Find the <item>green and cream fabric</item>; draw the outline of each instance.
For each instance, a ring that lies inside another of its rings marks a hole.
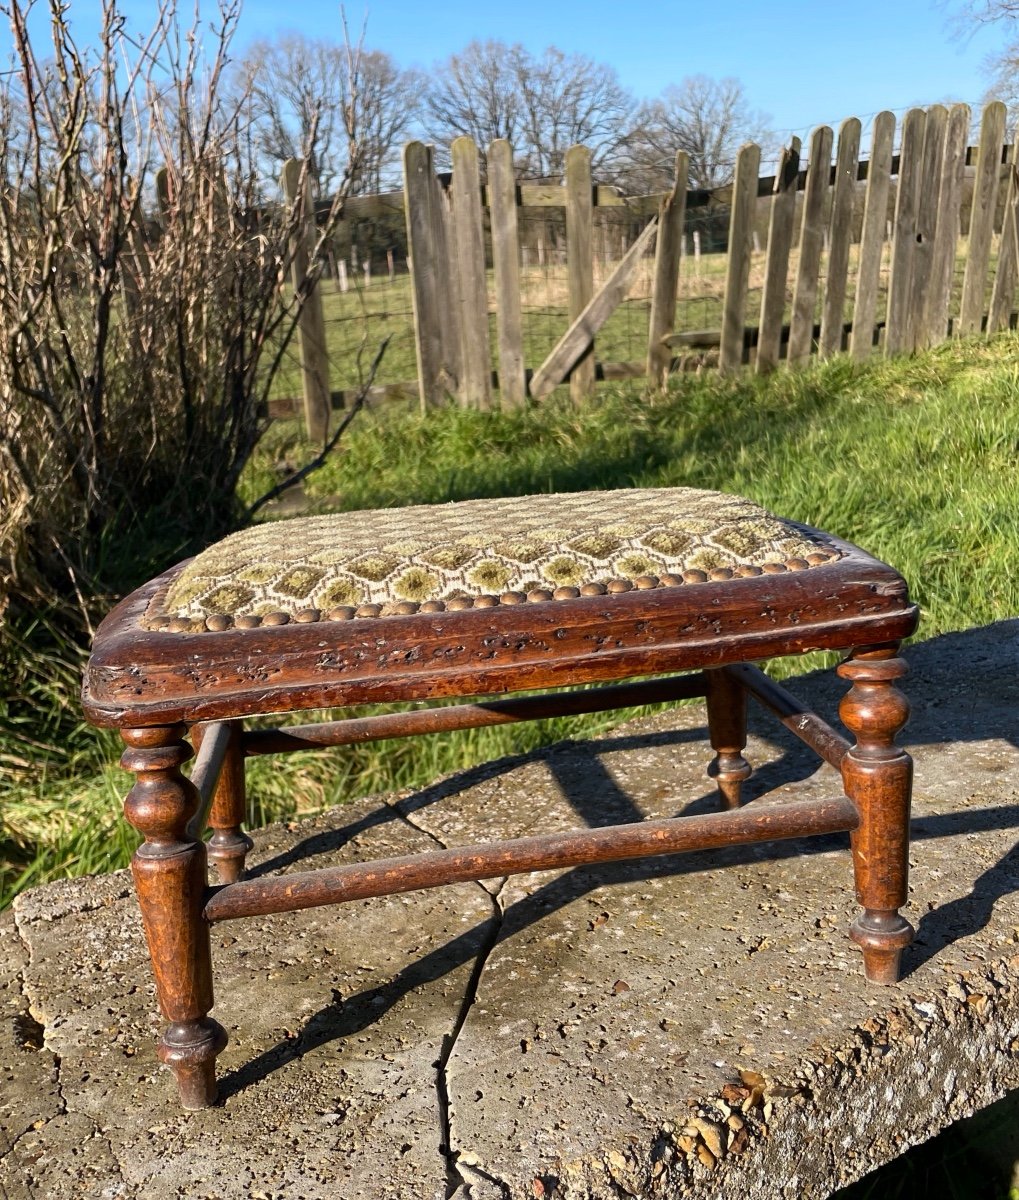
[[[838,556],[833,550],[744,498],[707,491],[677,488],[544,495],[336,514],[259,525],[226,538],[194,559],[171,585],[163,603],[149,613],[150,626],[186,631],[409,613],[558,599],[810,568]]]

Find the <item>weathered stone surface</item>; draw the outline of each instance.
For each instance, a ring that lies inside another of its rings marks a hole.
[[[220,1059],[224,1104],[200,1113],[183,1113],[175,1104],[170,1079],[154,1058],[154,1040],[161,1027],[126,873],[61,885],[32,892],[16,903],[17,922],[32,959],[24,968],[24,987],[36,1018],[45,1026],[46,1050],[58,1060],[63,1109],[19,1141],[0,1169],[2,1182],[54,1200],[86,1194],[136,1197],[360,1196],[371,1178],[371,1196],[443,1197],[447,1189],[435,1064],[458,1015],[470,972],[493,915],[491,901],[475,884],[307,913],[301,918],[277,916],[215,927],[216,1015],[230,1033],[230,1044]],[[322,863],[412,853],[435,845],[376,799],[288,830],[278,827],[259,833],[255,861],[268,869],[301,869],[312,852]]]
[[[39,1197],[506,1197],[823,1196],[1019,1085],[1019,621],[912,648],[914,718],[905,739],[918,760],[911,918],[920,927],[904,983],[886,990],[867,987],[845,929],[855,910],[845,837],[511,878],[215,927],[216,1013],[232,1037],[222,1058],[223,1104],[200,1113],[180,1112],[153,1048],[160,1027],[127,874],[57,884],[25,895],[0,922],[0,1072],[0,1196]],[[564,743],[546,752],[465,772],[409,797],[370,799],[314,820],[256,834],[258,870],[289,870],[446,845],[712,807],[703,708],[693,704],[623,727],[595,743]],[[748,756],[759,768],[749,794],[777,786],[776,798],[834,793],[839,780],[767,718],[756,718]],[[828,675],[799,681],[795,690],[830,715],[843,686]]]

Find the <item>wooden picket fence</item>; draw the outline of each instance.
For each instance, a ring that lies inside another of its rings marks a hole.
[[[377,390],[417,391],[422,408],[448,401],[484,408],[539,400],[564,382],[577,401],[591,395],[597,378],[647,377],[652,387],[662,388],[670,372],[695,360],[731,374],[748,364],[760,372],[846,351],[859,360],[876,353],[907,354],[953,336],[1014,325],[1019,195],[1016,147],[1006,144],[1006,106],[994,101],[983,109],[978,146],[967,146],[971,115],[967,105],[910,110],[902,120],[897,154],[894,115],[884,111],[873,120],[868,159],[860,160],[861,123],[857,118],[813,131],[804,168],[798,138],[784,150],[775,175],[760,177],[761,148],[749,143],[739,151],[732,186],[712,194],[687,189],[687,155],[676,154],[674,187],[665,195],[631,198],[592,183],[590,150],[577,145],[568,152],[562,186],[517,184],[513,175],[511,146],[502,140],[488,146],[486,179],[482,183],[479,149],[468,137],[453,142],[451,177],[436,174],[431,148],[415,141],[404,149],[404,192],[418,380]],[[521,210],[552,207],[564,210],[568,300],[562,336],[541,363],[526,364],[521,314],[519,219]],[[677,295],[689,213],[709,203],[729,206],[728,243],[721,326],[710,330],[676,329]],[[646,359],[602,364],[596,360],[597,334],[624,297],[654,243]],[[594,266],[594,211],[620,205],[644,220],[643,229],[596,290]],[[321,318],[311,314],[302,333],[306,403],[321,413],[329,410],[328,369]],[[748,283],[762,204],[768,208],[759,316],[748,325]],[[857,244],[853,296],[848,287],[853,244]],[[490,342],[489,313],[494,307],[496,363]],[[953,291],[959,261],[965,261],[961,290]]]

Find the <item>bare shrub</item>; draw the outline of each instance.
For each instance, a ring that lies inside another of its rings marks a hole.
[[[264,193],[241,96],[228,102],[222,80],[240,5],[225,1],[204,47],[198,28],[181,28],[173,0],[164,0],[147,36],[129,36],[117,0],[104,0],[100,44],[86,52],[75,43],[63,0],[46,0],[52,44],[37,49],[28,28],[32,1],[6,0],[0,7],[12,30],[17,66],[0,85],[0,605],[71,600],[86,610],[90,594],[134,584],[156,562],[221,531],[236,519],[235,484],[264,428],[265,400],[292,337],[307,287],[296,295],[286,286],[302,204]],[[349,175],[358,165],[354,106],[349,112]],[[343,187],[320,231],[323,251],[339,214]],[[325,253],[317,253],[308,287],[320,272]]]

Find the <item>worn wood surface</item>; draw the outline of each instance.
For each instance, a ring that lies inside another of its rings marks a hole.
[[[491,231],[495,289],[498,354],[498,376],[501,406],[509,408],[519,407],[525,402],[526,390],[520,282],[518,224],[511,145],[504,139],[498,139],[489,146],[487,159],[491,213]]]
[[[838,668],[838,674],[853,684],[839,706],[840,718],[856,739],[841,763],[845,792],[859,810],[860,821],[851,838],[858,899],[864,910],[851,927],[850,936],[862,948],[867,979],[887,985],[898,981],[902,950],[913,940],[914,929],[898,911],[908,900],[909,818],[913,761],[894,741],[909,717],[909,702],[893,684],[908,670],[893,646],[859,651]]]
[[[938,215],[930,280],[924,307],[924,326],[929,344],[939,344],[948,335],[949,317],[961,225],[961,206],[967,154],[966,142],[970,125],[970,108],[966,105],[954,105],[950,108],[946,131],[938,200]]]
[[[940,220],[940,182],[944,168],[944,152],[949,112],[943,105],[931,105],[927,111],[919,194],[918,198],[906,347],[910,352],[934,345],[939,340],[926,323],[927,303],[934,270],[934,259],[937,241],[937,227]]]
[[[916,245],[916,225],[922,174],[922,165],[926,118],[925,110],[915,108],[906,113],[902,126],[899,172],[896,199],[885,333],[885,351],[888,356],[909,351],[909,334],[911,321],[912,279]]]
[[[393,700],[493,694],[561,685],[568,682],[612,681],[628,676],[694,669],[824,646],[836,648],[906,636],[916,622],[916,611],[897,572],[836,538],[823,539],[844,557],[809,570],[593,597],[471,609],[464,611],[197,633],[143,632],[138,624],[152,598],[170,583],[171,571],[129,597],[103,622],[86,676],[84,702],[94,723],[114,726],[232,718],[253,713]],[[197,677],[190,665],[192,655],[199,655],[204,668]]]
[[[1019,149],[1019,141],[1013,147],[1012,161],[1009,165],[1009,174],[1003,210],[1002,230],[988,316],[987,333],[992,334],[1008,328],[1017,279],[1017,254],[1019,250],[1019,237],[1017,233],[1017,220],[1019,216],[1019,167],[1016,160]]]
[[[410,142],[405,146],[403,158],[404,180],[407,199],[406,211],[409,254],[412,260],[411,287],[420,402],[423,409],[442,403],[448,393],[449,375],[446,365],[441,313],[446,301],[444,290],[448,284],[443,256],[444,241],[441,226],[441,214],[434,212],[435,203],[431,149],[419,142]]]
[[[329,365],[323,308],[320,288],[316,285],[308,289],[301,310],[298,327],[305,423],[308,435],[312,441],[322,443],[327,439],[331,411]],[[317,242],[314,212],[311,199],[311,175],[300,160],[290,159],[284,164],[282,180],[285,193],[292,204],[300,201],[302,216],[299,229],[295,232],[292,250],[292,282],[296,291],[306,288],[311,261]]]
[[[568,318],[571,324],[578,320],[590,302],[594,291],[592,209],[591,152],[584,146],[573,146],[566,153],[566,190],[567,194],[566,227],[568,283]],[[574,402],[580,402],[591,396],[594,390],[594,343],[574,364],[570,378],[570,395]]]
[[[212,891],[203,912],[209,922],[302,909],[459,882],[499,877],[511,873],[551,869],[646,856],[853,830],[859,821],[855,805],[847,799],[820,801],[794,801],[713,814],[664,819],[493,842],[464,850],[452,849],[425,854],[250,880]]]
[[[983,108],[979,147],[974,184],[958,332],[963,336],[980,331],[984,312],[987,279],[995,214],[1001,175],[1001,160],[1007,114],[1004,103],[994,101]]]
[[[895,123],[894,114],[886,111],[876,115],[872,127],[870,155],[856,284],[850,350],[856,360],[868,358],[872,352],[882,261],[886,243],[886,227]]]
[[[633,683],[590,688],[578,691],[553,692],[538,696],[512,697],[465,705],[449,705],[297,726],[252,730],[243,736],[244,755],[252,756],[415,736],[430,733],[483,727],[576,714],[596,712],[703,696],[705,692],[704,675],[698,672]]]
[[[799,138],[793,138],[789,146],[784,149],[776,176],[770,213],[765,272],[757,344],[756,371],[760,374],[768,373],[778,365],[781,350],[783,322],[786,306],[789,263],[795,217],[795,208],[801,144]]]
[[[458,303],[457,322],[461,351],[462,374],[460,380],[460,400],[465,406],[489,409],[492,403],[491,378],[492,368],[489,338],[487,275],[484,232],[480,190],[479,150],[472,138],[458,137],[451,145],[453,171],[451,184],[452,224],[451,252],[456,265],[458,280]]]
[[[749,275],[753,250],[752,234],[756,208],[756,190],[760,164],[760,147],[751,142],[742,146],[737,155],[731,208],[719,362],[720,371],[724,374],[738,370],[743,362],[743,332],[745,327]]]
[[[679,275],[684,239],[685,204],[688,176],[688,155],[681,151],[676,154],[674,187],[662,201],[658,218],[658,228],[649,323],[647,367],[646,371],[651,387],[661,390],[665,387],[671,362],[671,352],[662,339],[672,332],[675,325]]]
[[[847,288],[850,247],[853,241],[853,213],[861,134],[861,123],[856,117],[842,122],[839,132],[836,160],[836,170],[829,227],[829,248],[818,351],[821,357],[828,357],[842,350],[842,336]]]
[[[799,255],[787,356],[790,363],[801,363],[811,354],[819,274],[823,242],[825,204],[831,172],[832,130],[827,126],[819,126],[811,136],[799,246]]]

